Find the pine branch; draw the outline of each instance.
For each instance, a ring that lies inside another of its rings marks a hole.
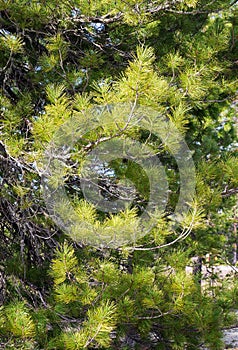
[[[183,229],[181,233],[179,234],[177,238],[176,238],[170,242],[166,243],[153,247],[138,247],[140,246],[134,247],[128,247],[128,250],[133,251],[152,251],[168,247],[180,241],[182,241],[188,237],[192,231],[192,230],[196,224],[195,222],[196,220],[197,209],[195,208],[192,214],[192,217],[188,227]]]
[[[224,10],[224,8],[214,9],[205,9],[216,1],[211,1],[210,3],[206,4],[206,8],[203,8],[192,11],[184,11],[176,10],[176,6],[184,2],[181,0],[173,0],[171,1],[167,1],[166,3],[158,5],[157,7],[155,3],[150,4],[149,7],[144,10],[145,14],[149,14],[153,15],[157,14],[161,12],[169,12],[178,14],[189,15],[196,15],[203,14],[216,13]],[[94,22],[101,23],[107,25],[113,23],[118,23],[122,20],[125,15],[123,12],[119,12],[115,15],[111,16],[110,12],[102,16],[90,16],[80,15],[74,18],[69,17],[65,19],[74,23],[88,24]],[[139,8],[137,3],[134,7],[134,11],[138,13],[141,12]],[[230,6],[230,7],[237,3],[237,0],[235,0]]]
[[[95,22],[105,24],[105,25],[108,24],[120,21],[124,15],[122,12],[118,12],[116,15],[112,16],[109,13],[103,16],[89,16],[81,15],[75,18],[69,17],[65,19],[74,23],[81,23],[83,24]]]

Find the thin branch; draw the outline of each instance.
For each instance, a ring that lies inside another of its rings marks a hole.
[[[167,9],[164,11],[177,14],[186,15],[193,15],[204,14],[208,14],[212,12],[213,13],[218,13],[223,9],[211,10],[213,11],[209,10],[200,10],[188,11],[184,11],[171,9]]]
[[[161,313],[158,315],[151,316],[147,316],[137,317],[137,319],[142,320],[148,320],[157,319],[162,317],[173,313],[173,311],[163,312],[165,313],[163,313],[159,310]]]
[[[238,188],[234,188],[230,189],[226,189],[221,193],[222,197],[226,198],[231,196],[232,195],[233,195],[238,193]]]
[[[181,232],[179,236],[171,242],[163,244],[153,247],[129,247],[125,249],[130,250],[135,251],[133,250],[140,251],[151,251],[167,247],[172,245],[187,238],[191,232],[193,227],[194,221],[196,214],[196,210],[194,210],[193,214],[192,219],[189,226]]]

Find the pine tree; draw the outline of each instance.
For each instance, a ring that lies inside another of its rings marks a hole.
[[[7,349],[198,349],[204,344],[211,349],[223,349],[221,328],[233,321],[231,310],[237,307],[238,286],[232,277],[225,281],[213,274],[214,285],[201,290],[200,276],[185,273],[191,257],[198,256],[202,263],[208,253],[221,264],[232,262],[231,244],[235,243],[236,211],[238,190],[237,129],[237,1],[221,1],[211,2],[191,0],[165,1],[88,1],[68,0],[61,2],[51,0],[37,1],[1,1],[0,6],[0,73],[1,77],[0,106],[1,110],[0,173],[0,223],[1,227],[0,320],[1,347]],[[193,168],[181,169],[180,164],[191,156],[195,165],[196,179],[193,193]],[[175,212],[184,188],[189,189],[181,203],[187,210],[179,215]],[[177,149],[186,142],[187,148]]]

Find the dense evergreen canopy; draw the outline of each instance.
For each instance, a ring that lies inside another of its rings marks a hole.
[[[221,329],[232,320],[231,311],[237,306],[238,286],[232,279],[209,284],[201,289],[199,266],[195,266],[193,275],[186,274],[185,267],[195,255],[201,264],[208,253],[220,264],[236,264],[236,243],[238,176],[237,137],[237,88],[238,50],[237,1],[220,0],[208,2],[204,0],[106,1],[75,0],[55,1],[0,0],[0,185],[0,306],[0,347],[6,349],[198,349],[204,344],[211,349],[222,349]],[[175,216],[184,189],[190,188],[184,199],[186,210]],[[164,208],[156,207],[157,186]],[[98,159],[97,149],[105,155]],[[103,201],[105,207],[98,205],[98,198]],[[212,281],[220,279],[214,273]],[[177,149],[183,143],[187,148]],[[148,214],[149,203],[153,211]],[[193,165],[197,175],[194,180]],[[92,166],[87,166],[90,157]]]

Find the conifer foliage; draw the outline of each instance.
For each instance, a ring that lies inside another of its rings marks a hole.
[[[201,266],[193,266],[193,275],[186,272],[192,257],[205,264],[205,255],[211,255],[210,264],[237,264],[237,203],[238,181],[237,134],[237,47],[238,37],[237,16],[238,8],[237,1],[174,0],[136,1],[40,0],[0,0],[0,231],[0,348],[5,349],[70,349],[198,349],[202,346],[216,350],[223,349],[221,328],[234,322],[232,311],[237,307],[238,285],[231,275],[227,281],[212,273],[212,279],[201,282]],[[186,205],[190,207],[175,226],[173,220],[182,190],[182,179],[185,172],[188,180],[193,176],[189,168],[179,174],[179,164],[188,154],[180,154],[174,160],[177,142],[181,138],[185,141],[192,155],[196,173],[194,192]],[[145,161],[152,153],[165,169],[157,174],[155,163],[148,163],[147,173],[141,164],[125,154],[97,163],[91,175],[87,159],[98,147],[106,153],[105,142],[118,142],[118,150],[128,139],[133,140],[132,155],[140,154]],[[143,220],[152,192],[150,181],[160,185],[162,200],[167,199],[163,209],[154,207],[150,220]],[[155,132],[165,120],[172,122],[178,133],[170,137],[169,146]],[[57,199],[52,214],[44,192],[44,185],[54,193],[60,187],[66,195]],[[95,198],[86,197],[82,183],[89,184],[108,205],[107,210],[97,205]],[[68,144],[57,144],[60,130]],[[58,158],[51,153],[60,145],[62,152]],[[59,224],[67,218],[70,232]],[[69,150],[72,135],[80,135]],[[151,112],[142,119],[140,108]],[[47,174],[52,168],[55,172],[44,182]],[[114,202],[123,206],[114,211]],[[141,119],[141,123],[135,123],[134,115]],[[167,178],[167,185],[160,179]],[[138,234],[143,226],[143,235]]]

